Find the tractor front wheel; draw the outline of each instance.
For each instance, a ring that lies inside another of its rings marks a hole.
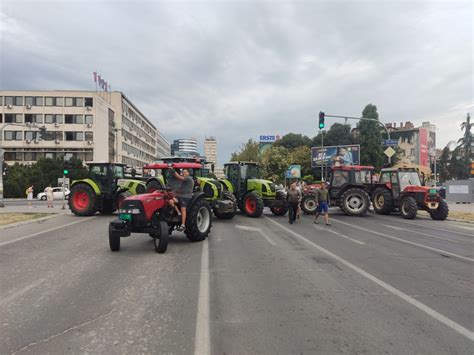
[[[82,216],[90,216],[96,213],[96,195],[94,191],[91,186],[85,183],[78,183],[72,187],[69,197],[68,202],[70,209],[75,215]]]
[[[169,235],[168,224],[164,221],[157,221],[157,222],[154,226],[154,232],[149,234],[153,238],[155,250],[158,253],[164,253],[167,249],[169,239]]]
[[[263,212],[264,204],[262,198],[257,194],[253,192],[250,192],[244,196],[243,203],[243,209],[247,216],[256,218],[261,216]]]
[[[351,188],[344,192],[341,197],[341,201],[340,205],[342,209],[346,215],[355,216],[364,216],[366,215],[370,205],[370,199],[368,193],[364,189],[358,188]]]
[[[439,203],[439,205],[437,209],[429,212],[432,219],[435,220],[445,220],[448,216],[449,212],[449,208],[445,200],[443,199],[441,199]]]
[[[393,210],[394,206],[393,205],[393,199],[392,194],[390,190],[386,188],[376,188],[372,195],[373,206],[376,213],[385,215],[390,214]]]
[[[311,195],[307,195],[303,197],[301,204],[301,208],[305,214],[313,215],[316,213],[317,207],[317,202],[315,196]]]
[[[120,250],[120,245],[121,241],[120,240],[120,236],[116,235],[110,223],[109,225],[109,244],[111,251],[115,252]]]
[[[190,241],[195,242],[202,241],[206,238],[210,231],[212,225],[211,220],[211,209],[209,203],[203,199],[199,199],[199,200],[192,204],[187,213],[185,234]]]
[[[402,218],[407,219],[415,219],[417,214],[417,205],[416,201],[413,197],[409,196],[405,196],[402,200],[400,204],[400,211]]]

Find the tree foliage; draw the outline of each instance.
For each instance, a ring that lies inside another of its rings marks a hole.
[[[272,147],[264,152],[261,161],[262,173],[263,177],[274,181],[280,183],[284,181],[284,175],[290,163],[289,155],[289,151],[285,147],[277,146],[273,145]]]
[[[374,165],[377,171],[384,165],[384,157],[383,150],[381,145],[382,137],[380,129],[380,124],[377,122],[378,118],[377,107],[369,103],[364,109],[362,113],[362,117],[368,118],[374,121],[366,120],[361,120],[358,125],[359,133],[359,142],[361,146],[361,165]]]
[[[290,150],[293,149],[303,146],[311,147],[311,139],[305,135],[292,133],[289,133],[285,135],[280,139],[273,144],[276,146],[280,146]]]
[[[448,180],[451,178],[451,174],[449,170],[450,152],[449,148],[447,145],[443,150],[439,160],[439,165],[438,163],[437,169],[439,173],[439,178],[440,182],[443,182]]]
[[[259,162],[261,161],[261,157],[259,149],[259,143],[253,140],[254,139],[249,139],[247,143],[241,145],[240,150],[231,154],[231,161],[252,161]]]
[[[464,157],[466,160],[468,164],[472,155],[472,145],[474,141],[473,139],[473,135],[471,132],[472,124],[470,121],[470,116],[471,115],[467,114],[466,121],[461,123],[461,131],[464,131],[464,135],[458,140],[459,146],[457,147],[461,148],[462,147],[464,151]]]
[[[351,126],[339,123],[334,123],[330,128],[324,135],[324,145],[326,146],[343,145],[347,145],[356,143],[356,140],[351,133]]]
[[[301,165],[301,175],[303,176],[311,174],[311,149],[307,146],[301,146],[297,148],[289,151],[288,159],[290,164]]]

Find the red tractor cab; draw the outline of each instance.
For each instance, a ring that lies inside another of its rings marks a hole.
[[[181,224],[181,218],[169,204],[169,200],[173,198],[174,194],[170,188],[165,187],[152,192],[126,198],[123,202],[119,212],[118,219],[111,221],[109,225],[109,244],[112,251],[120,251],[121,238],[127,237],[134,233],[148,233],[153,239],[156,253],[163,253],[166,251],[170,234]],[[195,242],[204,240],[210,232],[211,226],[211,209],[209,204],[205,199],[204,193],[200,192],[194,192],[192,198],[187,207],[187,215],[184,232],[186,236],[190,241]],[[193,163],[178,163],[168,164],[161,163],[157,164],[151,164],[147,167],[154,169],[190,169],[202,167],[201,164]]]
[[[418,209],[427,211],[433,220],[442,220],[446,219],[449,213],[449,209],[445,200],[441,197],[437,188],[422,186],[421,180],[417,170],[413,168],[391,168],[389,169],[382,169],[379,181],[375,186],[372,196],[373,206],[376,213],[381,214],[388,214],[397,209],[399,210],[402,217],[406,219],[415,219]]]

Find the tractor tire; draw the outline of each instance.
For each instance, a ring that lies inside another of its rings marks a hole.
[[[146,183],[146,192],[150,193],[156,191],[156,190],[160,190],[163,188],[160,183],[156,180],[151,180]]]
[[[164,221],[157,221],[154,226],[155,232],[150,234],[154,241],[155,252],[158,253],[162,253],[166,252],[169,240],[169,235],[168,224]]]
[[[368,194],[364,189],[358,188],[350,188],[343,193],[340,200],[340,206],[343,211],[346,215],[352,216],[356,216],[360,217],[366,215],[369,209],[370,205],[370,198]]]
[[[234,205],[234,209],[233,212],[223,213],[219,213],[215,207],[213,210],[214,213],[217,219],[232,219],[235,215],[237,211],[237,203],[236,199],[233,194],[227,191],[223,191],[223,199],[228,199],[232,201]]]
[[[315,196],[311,195],[307,195],[303,197],[301,204],[301,208],[305,214],[312,215],[316,214],[317,208],[317,202]]]
[[[247,216],[254,218],[257,218],[261,216],[263,212],[264,204],[262,198],[257,194],[253,192],[250,192],[245,195],[243,199],[242,207]]]
[[[270,208],[272,213],[277,216],[284,216],[288,211],[288,207],[285,205],[281,205],[283,206],[273,207]]]
[[[68,203],[70,209],[75,215],[80,216],[90,216],[96,214],[96,195],[92,187],[87,184],[83,183],[78,183],[71,188],[71,191],[69,196]]]
[[[114,204],[112,200],[108,199],[106,200],[104,200],[103,203],[102,208],[98,210],[101,214],[112,214],[116,209],[115,207],[114,209]]]
[[[449,208],[445,200],[443,199],[441,199],[438,207],[436,210],[432,211],[429,212],[432,219],[435,220],[445,220],[448,216],[449,212]]]
[[[111,227],[110,223],[109,226],[109,245],[112,252],[119,251],[120,249],[120,245],[121,241],[120,240],[120,236],[115,235],[112,228]]]
[[[209,233],[212,225],[211,218],[211,209],[209,204],[205,199],[201,199],[193,203],[191,207],[187,212],[186,226],[185,233],[188,239],[193,242],[203,241]]]
[[[378,188],[374,190],[372,195],[372,199],[374,211],[378,214],[386,215],[391,213],[394,208],[393,198],[392,194],[390,190],[386,188]]]
[[[400,206],[400,213],[403,219],[415,219],[417,214],[417,205],[416,201],[413,197],[409,196],[405,196],[401,201]]]

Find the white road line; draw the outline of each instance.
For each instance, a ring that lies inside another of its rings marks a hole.
[[[241,230],[252,231],[260,233],[271,245],[276,246],[276,244],[262,229],[248,226],[239,225],[235,225],[236,228]]]
[[[438,228],[440,227],[435,227],[424,224],[412,222],[406,220],[401,218],[399,218],[398,223],[405,223],[418,226],[420,227],[434,229],[436,230],[448,232],[462,235],[472,237],[474,237],[474,234],[469,234],[455,231],[446,229]],[[377,217],[388,220],[389,218],[390,217],[380,216],[382,215],[377,215]],[[390,218],[390,220],[392,220],[393,221],[394,220]],[[440,221],[435,221],[438,222]]]
[[[457,258],[463,260],[474,262],[474,259],[449,252],[417,243],[409,241],[399,238],[392,236],[387,235],[379,232],[368,229],[344,222],[341,221],[333,218],[333,221],[346,225],[351,227],[384,237],[385,238],[396,240],[404,243],[413,245],[439,253]]]
[[[0,247],[26,239],[30,238],[46,233],[63,228],[76,224],[84,222],[89,220],[93,218],[95,218],[95,216],[91,216],[93,217],[86,218],[82,218],[77,221],[71,222],[71,223],[52,228],[25,236],[12,240],[1,243],[0,242]]]
[[[474,332],[473,332],[443,315],[392,286],[388,284],[339,256],[333,253],[284,226],[270,218],[264,217],[284,230],[307,243],[341,263],[387,290],[412,305],[416,307],[435,319],[452,329],[469,339],[469,340],[474,341]]]
[[[0,300],[0,305],[2,305],[20,296],[44,282],[46,279],[43,278],[38,280],[27,286],[11,294]]]
[[[410,230],[399,227],[394,226],[386,224],[384,225],[387,227],[396,230],[401,231],[405,231],[425,236],[432,238],[443,240],[455,243],[461,244],[470,243],[474,243],[474,241],[468,241],[470,240],[462,241],[452,240],[452,239],[435,236],[428,234],[420,232]]]
[[[367,244],[366,243],[349,237],[343,234],[333,230],[329,229],[330,228],[324,229],[325,228],[317,227],[315,224],[314,227],[318,230],[322,231],[326,231],[337,235],[341,237],[351,241],[358,244],[363,245]]]
[[[208,241],[203,242],[201,261],[200,279],[199,290],[197,314],[195,337],[195,342],[194,353],[197,355],[205,355],[210,354],[210,330],[209,289],[209,260]]]

